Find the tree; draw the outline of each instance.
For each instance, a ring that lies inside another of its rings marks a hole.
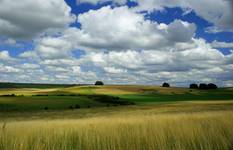
[[[169,84],[165,82],[166,83],[163,83],[162,87],[170,87],[170,85]]]
[[[217,89],[218,88],[217,85],[213,84],[214,83],[210,83],[206,86],[208,86],[208,89]]]
[[[198,85],[196,84],[190,84],[189,88],[192,89],[198,89]]]
[[[97,81],[96,80],[95,85],[103,85],[105,84],[101,81]]]
[[[206,89],[204,90],[208,89],[208,85],[204,83],[202,83],[199,85],[199,89]]]

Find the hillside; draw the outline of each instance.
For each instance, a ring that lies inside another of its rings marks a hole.
[[[103,107],[109,107],[123,105],[143,105],[163,103],[171,103],[181,101],[210,101],[229,100],[233,100],[233,88],[223,88],[215,90],[191,90],[187,88],[166,88],[155,86],[136,86],[130,85],[126,86],[116,85],[107,85],[105,86],[80,86],[66,87],[44,88],[4,88],[0,89],[0,111],[18,111],[20,110],[25,111],[55,109],[73,109]]]

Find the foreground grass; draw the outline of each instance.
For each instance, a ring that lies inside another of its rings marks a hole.
[[[16,150],[27,150],[31,149],[40,150],[47,149],[58,150],[56,149],[67,150],[77,149],[86,150],[103,150],[107,149],[124,150],[148,150],[152,149],[167,150],[171,149],[178,150],[186,149],[191,150],[201,149],[206,150],[227,150],[233,148],[233,111],[231,102],[192,102],[188,103],[181,103],[157,106],[136,106],[121,108],[115,108],[115,111],[106,110],[102,109],[92,110],[94,114],[82,118],[77,116],[66,120],[66,116],[54,119],[49,118],[50,112],[47,112],[47,118],[41,117],[37,119],[22,119],[18,121],[10,120],[0,120],[0,149],[5,150],[13,149]],[[72,114],[80,113],[85,110],[73,111]],[[70,115],[69,112],[64,112],[65,115]],[[46,116],[45,113],[40,116]],[[102,111],[102,113],[97,113]]]

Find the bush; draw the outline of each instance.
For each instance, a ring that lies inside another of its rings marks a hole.
[[[11,94],[7,95],[1,95],[1,97],[14,97],[18,96],[14,94]]]
[[[199,89],[204,89],[204,90],[208,89],[208,85],[204,83],[202,83],[199,85]]]
[[[206,86],[208,86],[208,89],[217,89],[218,88],[217,85],[213,84],[214,83],[210,83]]]
[[[94,95],[96,96],[92,97],[94,100],[102,103],[110,104],[113,105],[111,104],[124,105],[135,105],[133,104],[135,103],[124,100],[121,100],[119,97],[104,95]]]
[[[76,104],[75,107],[77,109],[81,108],[80,107],[80,105]]]
[[[44,110],[48,110],[48,107],[44,107]]]
[[[105,84],[101,81],[97,81],[96,80],[95,85],[103,85]]]
[[[69,109],[73,109],[73,106],[69,106]]]
[[[170,87],[170,85],[169,84],[165,82],[166,83],[163,83],[162,87]]]
[[[35,96],[50,96],[47,94],[43,95],[45,94],[38,94],[36,95],[32,95]]]
[[[188,88],[193,89],[198,89],[198,85],[196,84],[190,84],[190,87]]]

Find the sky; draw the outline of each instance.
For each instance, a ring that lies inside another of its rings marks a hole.
[[[164,82],[167,82],[174,86],[187,86],[191,83],[214,83],[220,86],[233,87],[233,0],[204,0],[200,1],[194,0],[85,0],[22,0],[19,2],[8,0],[0,0],[0,82],[46,83],[87,84],[91,84],[98,80],[102,81],[106,84],[131,84],[160,85]]]

